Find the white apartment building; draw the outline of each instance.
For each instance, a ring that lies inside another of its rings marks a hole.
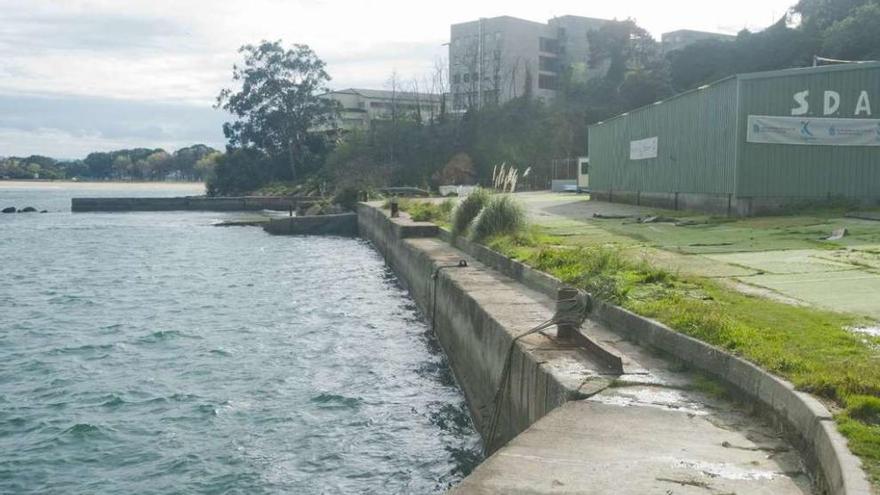
[[[408,116],[414,118],[420,118],[424,123],[440,115],[441,107],[441,95],[434,94],[368,89],[350,88],[326,93],[320,97],[332,99],[340,104],[340,114],[336,124],[337,128],[344,131],[369,128],[372,122],[390,119],[395,116],[400,117]]]

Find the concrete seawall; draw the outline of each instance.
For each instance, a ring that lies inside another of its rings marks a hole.
[[[287,211],[291,209],[296,210],[298,205],[311,205],[316,199],[301,199],[281,197],[166,197],[159,198],[139,197],[137,198],[73,198],[71,202],[71,211],[76,212],[118,212],[141,211],[255,211],[264,210]]]
[[[357,215],[353,213],[342,213],[342,214],[290,217],[272,219],[262,227],[267,232],[274,235],[333,235],[354,237],[358,235],[358,228]]]
[[[425,236],[437,234],[437,226],[412,222],[390,222],[380,210],[362,205],[358,211],[360,235],[372,242],[408,289],[417,303],[432,322],[437,336],[446,352],[456,377],[467,398],[473,418],[485,440],[506,357],[515,335],[512,330],[524,331],[546,321],[552,313],[553,300],[528,290],[517,290],[513,281],[507,280],[470,259],[471,267],[459,268],[458,263],[466,256],[439,239]],[[590,366],[576,349],[559,349],[545,336],[538,334],[522,340],[512,357],[511,394],[501,417],[492,448],[504,444],[544,415],[567,401],[586,397],[581,388]],[[545,351],[534,353],[523,350],[542,347]],[[511,306],[519,310],[514,313],[510,311]]]
[[[701,391],[702,378],[662,352],[658,355],[653,342],[641,346],[638,327],[635,334],[610,326],[621,324],[607,305],[600,304],[596,319],[588,320],[580,330],[623,357],[624,374],[612,373],[583,349],[559,339],[554,329],[518,340],[513,347],[509,381],[501,400],[501,419],[494,439],[489,428],[506,356],[515,337],[552,317],[553,298],[547,296],[557,288],[559,281],[462,239],[454,240],[434,225],[389,218],[379,209],[363,204],[358,209],[359,234],[375,245],[427,315],[467,398],[477,428],[494,453],[452,492],[457,493],[677,493],[867,493],[863,473],[850,471],[852,464],[824,465],[808,474],[804,466],[818,464],[805,460],[772,423],[753,415],[754,407]],[[463,250],[435,236],[445,237]],[[457,265],[464,258],[468,267]]]

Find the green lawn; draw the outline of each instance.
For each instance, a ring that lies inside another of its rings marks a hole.
[[[880,276],[880,222],[844,218],[841,211],[816,211],[796,216],[730,220],[677,212],[656,212],[661,215],[678,215],[679,223],[638,223],[633,219],[593,219],[588,206],[547,201],[554,214],[533,216],[533,226],[521,234],[492,237],[485,242],[490,248],[635,312],[662,322],[676,330],[735,353],[794,383],[798,389],[812,393],[828,402],[852,451],[862,459],[874,485],[880,487],[880,338],[853,332],[850,328],[878,325],[873,319],[844,312],[847,293],[872,307],[880,305],[872,296],[874,280],[856,280]],[[830,311],[742,293],[723,282],[729,279],[754,280],[784,292],[827,298],[838,294],[844,311]],[[449,205],[424,206],[407,202],[403,207],[426,221],[447,222]],[[823,241],[835,228],[846,226],[850,234],[839,241]]]
[[[549,235],[545,229],[533,227],[526,235],[496,237],[487,243],[491,248],[642,315],[656,319],[683,333],[726,349],[792,381],[799,389],[813,393],[836,406],[840,430],[850,440],[850,448],[862,458],[874,482],[880,482],[880,338],[852,333],[848,328],[872,324],[869,320],[855,316],[788,304],[740,293],[704,277],[689,277],[657,268],[644,258],[628,255],[626,250],[608,244],[572,243],[572,237]]]

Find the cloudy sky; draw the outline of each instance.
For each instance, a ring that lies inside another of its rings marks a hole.
[[[553,0],[541,2],[513,2],[500,0],[427,2],[408,0],[93,0],[0,0],[0,156],[42,154],[63,158],[79,158],[91,151],[140,146],[173,149],[199,142],[221,147],[223,114],[211,107],[217,93],[228,83],[239,46],[265,39],[308,44],[328,63],[333,88],[355,87],[384,88],[392,71],[405,79],[428,74],[438,58],[444,57],[450,24],[497,15],[509,15],[539,21],[566,14],[613,19],[633,18],[657,38],[662,32],[684,28],[734,33],[743,28],[760,29],[778,19],[795,0],[694,1],[690,0],[617,0],[609,3],[590,0]]]

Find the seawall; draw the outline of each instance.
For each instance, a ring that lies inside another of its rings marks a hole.
[[[474,420],[490,451],[505,443],[549,412],[567,401],[587,397],[581,389],[587,376],[600,378],[602,371],[594,369],[577,349],[561,348],[544,335],[536,334],[517,342],[511,358],[510,393],[504,400],[502,412],[494,438],[490,438],[489,428],[506,358],[516,335],[544,322],[552,315],[553,300],[541,294],[524,288],[514,288],[515,283],[470,258],[468,267],[459,267],[459,262],[467,256],[436,237],[438,229],[435,225],[408,221],[392,222],[378,209],[360,204],[358,211],[359,234],[372,242],[430,320],[468,402]]]
[[[382,210],[362,203],[358,208],[358,231],[380,251],[430,320],[470,406],[477,427],[493,453],[454,493],[661,493],[667,488],[679,493],[793,493],[869,494],[870,488],[861,469],[838,432],[829,412],[816,400],[753,365],[713,347],[672,331],[663,325],[599,301],[582,331],[623,357],[624,374],[610,372],[583,350],[556,339],[555,329],[519,340],[513,347],[509,392],[502,402],[501,419],[495,439],[488,430],[505,359],[514,337],[550,318],[559,281],[479,245],[455,238],[431,224],[413,222],[405,218],[391,220]],[[700,377],[687,369],[700,369],[740,392],[744,403],[710,397],[699,390]],[[786,427],[791,444],[778,434],[780,425]],[[468,261],[468,267],[458,267],[461,259]]]
[[[274,235],[332,235],[354,237],[358,236],[358,229],[357,214],[349,212],[340,214],[307,216],[298,216],[273,219],[263,225],[263,229],[267,232]]]
[[[73,198],[71,202],[71,211],[76,212],[116,212],[139,211],[252,211],[267,210],[284,211],[295,210],[299,207],[313,204],[318,200],[311,198],[302,199],[282,197],[163,197],[160,198],[140,197],[126,198]]]

